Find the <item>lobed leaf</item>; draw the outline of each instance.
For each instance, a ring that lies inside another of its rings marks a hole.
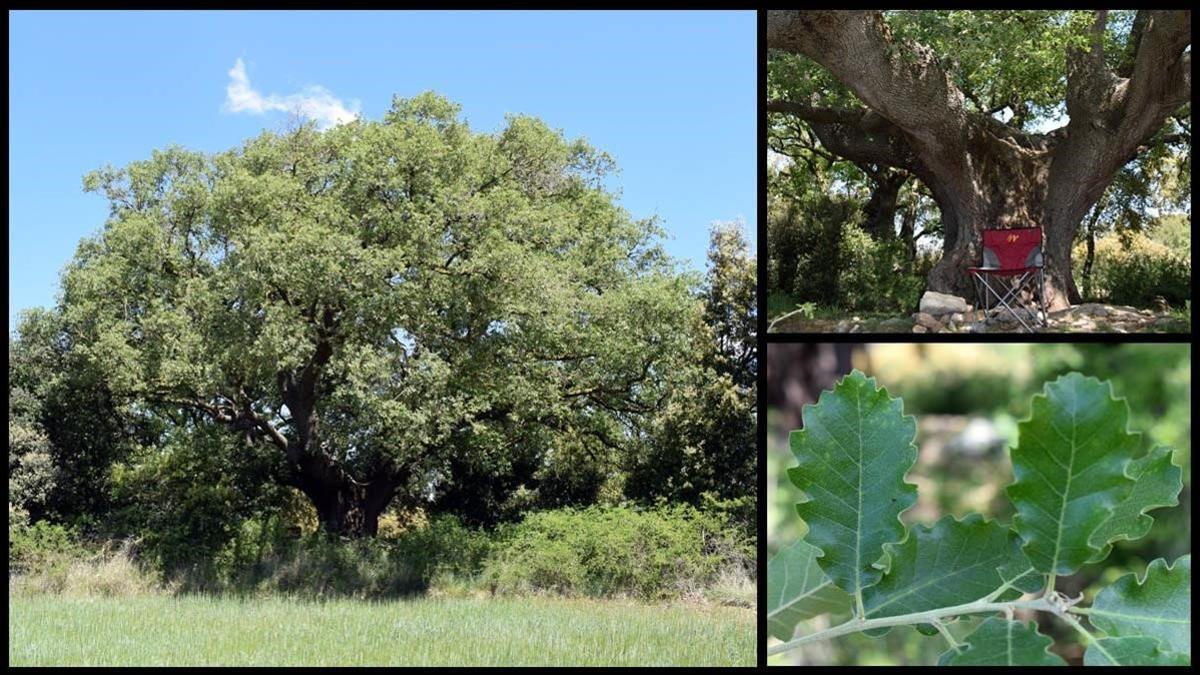
[[[1033,397],[1031,417],[1019,424],[1019,442],[1011,452],[1015,481],[1006,490],[1016,509],[1014,528],[1025,541],[1023,549],[1039,573],[1070,575],[1083,564],[1096,559],[1103,545],[1092,544],[1091,539],[1127,496],[1135,482],[1124,471],[1138,448],[1138,436],[1125,430],[1129,411],[1125,401],[1114,398],[1109,383],[1071,372],[1046,385],[1043,393]]]
[[[905,534],[898,515],[916,502],[916,486],[903,481],[904,475],[916,462],[915,418],[903,414],[901,401],[893,398],[871,378],[856,370],[821,395],[816,405],[804,406],[804,429],[791,433],[791,447],[800,464],[788,471],[791,481],[809,497],[797,505],[797,512],[810,527],[806,540],[821,551],[817,563],[837,586],[853,596],[878,582],[883,572],[872,565],[882,556],[884,544],[898,542]]]
[[[965,638],[965,646],[960,651],[948,650],[939,657],[938,665],[960,666],[973,665],[1026,665],[1063,666],[1067,663],[1058,656],[1047,651],[1053,640],[1037,632],[1035,624],[1027,624],[994,616],[983,621],[975,631]]]
[[[831,582],[817,564],[817,549],[803,541],[798,542],[781,550],[768,561],[768,629],[770,634],[781,640],[786,640],[792,637],[798,622],[826,613],[842,611],[849,608],[851,600],[847,594]]]
[[[1166,650],[1190,655],[1190,554],[1177,559],[1172,568],[1161,558],[1152,561],[1140,583],[1134,574],[1125,575],[1109,586],[1100,591],[1087,615],[1092,624],[1110,637],[1150,637],[1160,640]]]
[[[1134,540],[1146,535],[1155,521],[1144,512],[1157,508],[1178,505],[1178,495],[1182,488],[1182,470],[1171,463],[1172,454],[1169,448],[1154,448],[1144,456],[1129,463],[1126,473],[1135,482],[1126,498],[1117,505],[1112,513],[1091,536],[1089,545],[1102,549],[1091,561],[1096,562],[1106,559],[1111,550],[1111,542],[1121,539]]]
[[[1148,637],[1109,637],[1092,640],[1084,655],[1084,666],[1129,666],[1190,665],[1190,655],[1163,650],[1158,640]]]
[[[1029,567],[1029,562],[1021,551],[1019,537],[1007,527],[986,519],[978,513],[972,513],[960,521],[948,515],[932,526],[915,525],[904,543],[888,546],[892,562],[890,571],[874,586],[864,590],[864,610],[868,619],[920,612],[972,602],[988,595]],[[1036,591],[1043,583],[1037,575],[1026,575],[1013,583],[1022,591]],[[1006,575],[1005,570],[1016,570]]]

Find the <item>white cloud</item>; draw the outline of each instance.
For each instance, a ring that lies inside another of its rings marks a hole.
[[[251,87],[243,62],[240,57],[228,74],[230,78],[224,109],[230,112],[247,112],[253,114],[264,114],[271,111],[293,112],[316,121],[322,129],[354,120],[359,116],[360,104],[358,100],[350,100],[349,107],[322,86],[308,86],[300,93],[281,96],[276,94],[264,95]]]

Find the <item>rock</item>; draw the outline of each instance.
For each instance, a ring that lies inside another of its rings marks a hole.
[[[923,326],[935,332],[943,327],[939,321],[929,314],[923,312],[919,312],[911,316],[916,324]]]
[[[960,323],[964,321],[964,312],[955,312],[950,315],[950,321]]]
[[[911,328],[913,333],[925,333],[929,331],[925,326],[919,325],[915,325]]]
[[[879,323],[877,329],[881,332],[908,332],[912,325],[911,321],[902,317],[894,317],[885,320]]]
[[[969,311],[969,306],[963,297],[931,291],[926,291],[921,298],[919,305],[920,312],[936,316],[944,314]]]
[[[845,333],[849,332],[851,326],[850,322],[846,320],[841,320],[843,321],[839,321],[835,328],[835,332],[840,333]]]

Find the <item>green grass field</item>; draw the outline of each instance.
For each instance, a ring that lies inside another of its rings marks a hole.
[[[9,597],[9,665],[300,665],[321,666],[354,665],[468,666],[475,665],[719,665],[752,666],[756,660],[757,637],[754,610],[722,607],[658,606],[611,601],[548,599],[430,599],[384,602],[342,600],[319,603],[278,599],[248,600],[194,596],[158,596],[119,598],[44,596]]]

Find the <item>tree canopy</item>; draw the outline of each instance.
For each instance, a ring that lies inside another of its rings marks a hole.
[[[462,467],[489,457],[500,464],[528,457],[565,466],[641,441],[641,420],[656,411],[668,367],[690,343],[687,329],[703,305],[657,244],[658,227],[625,213],[602,184],[612,160],[581,140],[569,140],[534,117],[512,116],[497,134],[473,132],[450,101],[429,93],[395,101],[381,122],[356,121],[322,132],[307,124],[284,134],[264,133],[236,149],[212,156],[172,147],[122,169],[106,168],[88,175],[84,187],[107,195],[112,213],[101,234],[82,242],[63,279],[62,313],[75,351],[120,401],[131,402],[142,415],[166,420],[166,437],[192,428],[217,426],[237,433],[245,447],[270,447],[281,462],[280,478],[309,496],[327,530],[355,536],[374,533],[376,517],[395,497],[418,504],[458,481]]]

